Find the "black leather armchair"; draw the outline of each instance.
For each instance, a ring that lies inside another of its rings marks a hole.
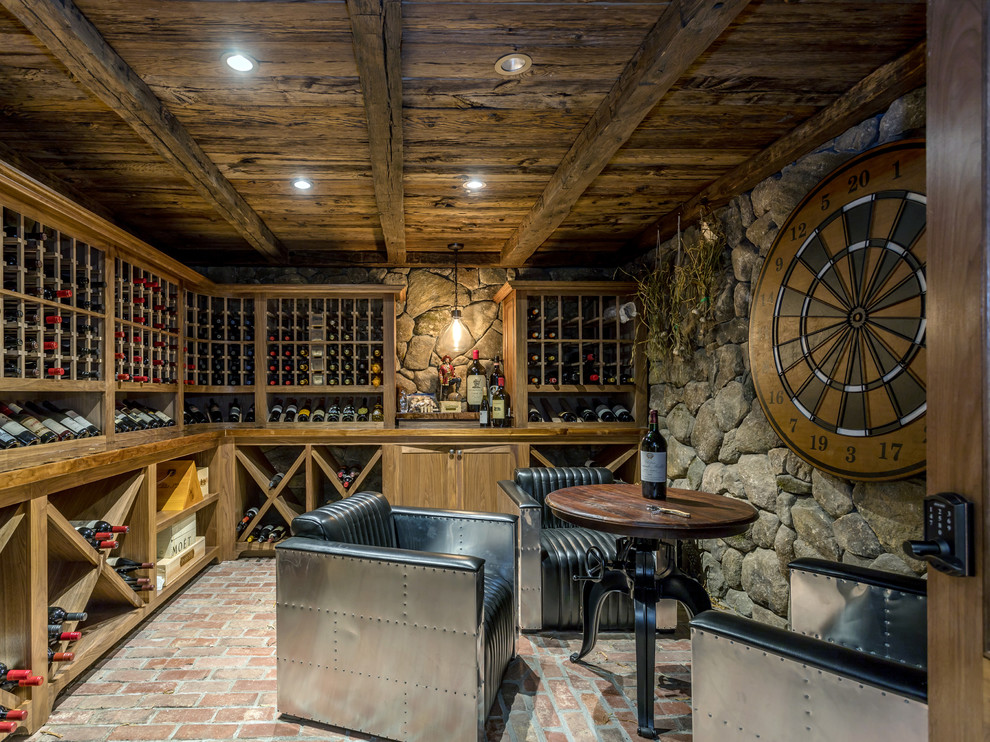
[[[517,468],[513,481],[505,480],[498,482],[500,510],[518,515],[519,562],[518,566],[520,625],[523,630],[579,630],[582,626],[580,611],[583,583],[572,578],[585,572],[585,555],[590,546],[599,547],[607,559],[616,557],[615,535],[577,527],[556,517],[545,504],[546,497],[550,492],[572,486],[614,482],[611,470],[599,467]],[[634,618],[631,596],[613,594],[603,603],[600,627],[604,630],[632,631]],[[674,628],[676,621],[676,605],[671,601],[662,601],[658,608],[658,628]]]
[[[896,740],[900,742],[928,742],[926,657],[927,653],[926,582],[920,579],[815,559],[799,559],[791,563],[790,631],[734,615],[710,610],[692,619],[692,694],[694,739],[700,742],[740,742],[744,740]]]
[[[389,739],[412,742],[476,742],[484,737],[484,722],[515,649],[515,516],[418,508],[392,508],[380,493],[362,492],[295,518],[291,525],[293,536],[276,546],[278,709],[283,713]]]

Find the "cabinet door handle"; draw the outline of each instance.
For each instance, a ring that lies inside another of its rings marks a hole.
[[[449,458],[452,459],[454,458],[455,451],[454,449],[450,449],[449,452]]]
[[[458,460],[461,460],[463,451],[462,450],[458,450],[457,452],[457,456]]]

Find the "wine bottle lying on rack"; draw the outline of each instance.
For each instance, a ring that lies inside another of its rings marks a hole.
[[[88,617],[87,612],[70,612],[59,606],[51,606],[48,610],[48,619],[49,625],[61,624],[65,622],[75,622],[86,621]]]
[[[68,418],[79,428],[88,432],[92,436],[97,436],[102,434],[100,430],[83,416],[72,410],[67,408],[61,408],[49,401],[43,401],[42,404],[47,410],[57,415],[61,415],[60,422],[71,429],[72,425],[65,419]]]
[[[59,439],[58,435],[47,428],[39,421],[31,415],[16,412],[8,405],[0,402],[0,412],[8,418],[18,423],[32,433],[42,443],[48,443],[58,441]]]
[[[123,574],[141,569],[154,569],[155,563],[140,562],[123,557],[110,557],[105,561],[119,574]]]
[[[251,507],[246,511],[237,525],[236,530],[236,534],[241,534],[250,522],[259,512],[259,508],[255,507]]]
[[[78,641],[81,637],[81,632],[77,631],[63,631],[61,624],[49,624],[48,628],[49,644],[61,641]]]
[[[4,706],[0,706],[0,720],[7,721],[16,721],[28,719],[28,710],[13,710]]]

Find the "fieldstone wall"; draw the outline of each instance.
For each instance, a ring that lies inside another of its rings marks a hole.
[[[398,304],[396,314],[396,333],[398,364],[397,385],[407,391],[436,392],[438,387],[437,368],[445,349],[438,346],[438,338],[449,322],[455,299],[453,268],[330,268],[276,267],[246,268],[217,267],[196,269],[217,283],[312,284],[378,284],[404,286],[406,291],[405,301]],[[605,280],[613,278],[612,271],[566,267],[549,269],[458,268],[458,300],[464,322],[474,338],[481,359],[489,361],[502,353],[502,324],[500,308],[492,299],[507,279],[572,281],[577,280]],[[470,361],[472,348],[454,359],[455,370],[463,380]],[[462,380],[461,391],[466,388]]]
[[[816,557],[910,574],[924,574],[924,563],[909,558],[900,550],[903,539],[920,537],[924,477],[887,483],[853,483],[817,470],[783,446],[767,421],[755,396],[748,353],[749,313],[752,287],[781,225],[806,194],[831,170],[856,154],[888,141],[924,133],[925,97],[923,88],[895,101],[885,113],[865,121],[758,184],[752,191],[738,196],[717,214],[724,224],[728,240],[726,277],[714,306],[714,321],[700,329],[697,349],[691,359],[650,367],[650,405],[661,413],[661,427],[668,441],[668,466],[672,486],[703,490],[748,500],[759,512],[759,520],[744,534],[732,538],[700,541],[696,552],[684,554],[704,580],[715,602],[732,611],[776,625],[786,624],[789,590],[787,563],[796,557]],[[655,263],[652,252],[630,269],[634,274]]]

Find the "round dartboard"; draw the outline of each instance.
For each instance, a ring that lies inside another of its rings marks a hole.
[[[750,330],[751,367],[757,395],[771,425],[790,449],[816,467],[854,480],[884,480],[909,476],[925,469],[926,382],[926,245],[925,142],[906,141],[871,149],[832,172],[801,202],[782,227],[764,263],[753,294]]]

